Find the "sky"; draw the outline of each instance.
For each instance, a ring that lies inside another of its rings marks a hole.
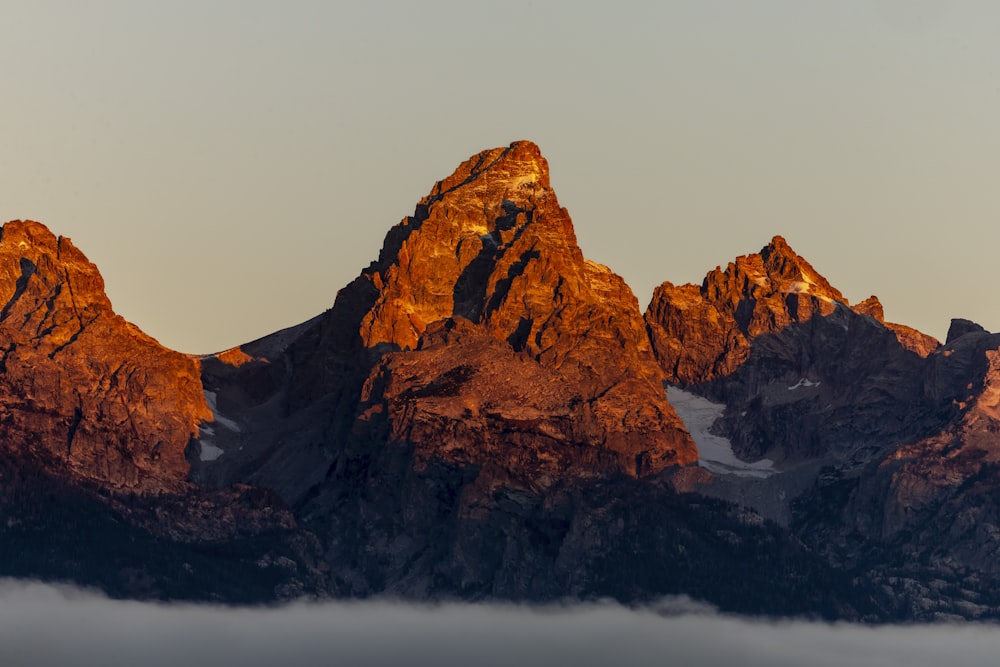
[[[439,180],[477,151],[527,138],[538,143],[550,163],[552,185],[572,216],[583,253],[623,275],[645,309],[655,284],[699,282],[709,269],[759,249],[779,233],[854,303],[877,293],[889,318],[943,338],[951,317],[971,318],[991,330],[1000,329],[1000,290],[993,289],[1000,217],[1000,4],[990,1],[872,0],[715,0],[586,2],[561,0],[306,1],[0,0],[0,219],[37,219],[73,241],[100,267],[115,310],[169,347],[194,354],[222,350],[304,321],[331,306],[338,290],[378,255],[384,235]]]
[[[0,579],[0,660],[4,665],[41,667],[200,666],[238,665],[248,667],[294,664],[298,667],[337,665],[372,667],[401,665],[549,667],[569,661],[580,667],[612,665],[682,665],[686,667],[927,667],[994,667],[1000,639],[999,627],[974,623],[872,627],[797,621],[768,622],[721,615],[687,600],[667,600],[653,608],[628,609],[610,603],[543,607],[480,604],[414,605],[383,601],[296,604],[279,608],[239,608],[112,601],[85,590]]]

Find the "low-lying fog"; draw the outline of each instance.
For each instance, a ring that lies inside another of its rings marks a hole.
[[[657,607],[633,610],[612,603],[537,607],[497,604],[449,604],[429,606],[387,601],[298,603],[278,608],[238,609],[205,605],[140,603],[109,600],[98,593],[67,587],[0,579],[0,665],[188,666],[199,665],[279,666],[483,665],[634,665],[811,667],[895,667],[996,665],[1000,651],[1000,627],[977,624],[876,627],[810,622],[770,622],[725,616],[685,600],[667,601]]]

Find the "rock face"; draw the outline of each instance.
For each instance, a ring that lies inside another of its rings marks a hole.
[[[782,237],[777,236],[758,253],[739,257],[724,269],[718,267],[708,274],[700,287],[690,284],[677,287],[666,281],[657,288],[645,315],[654,349],[669,382],[681,385],[697,384],[730,375],[748,359],[753,339],[766,334],[775,334],[793,324],[803,324],[816,317],[830,316],[839,308],[850,308],[847,300],[805,260],[796,254]],[[893,332],[905,348],[925,357],[937,345],[937,340],[902,325],[886,324],[883,319],[882,308],[876,297],[871,297],[854,308],[857,313],[870,316]]]
[[[666,282],[657,289],[645,316],[652,342],[668,380],[728,404],[727,413],[718,427],[730,437],[736,453],[750,461],[768,457],[788,467],[802,463],[866,461],[872,451],[931,431],[942,422],[934,413],[935,400],[923,390],[927,355],[939,346],[936,340],[910,328],[885,322],[881,304],[874,296],[851,308],[844,296],[778,236],[759,253],[740,257],[723,269],[711,270],[700,288],[693,285],[675,287]]]
[[[903,442],[871,460],[859,474],[851,475],[832,469],[802,501],[796,528],[805,539],[821,548],[833,562],[845,565],[864,565],[866,579],[885,607],[900,615],[933,618],[994,616],[1000,602],[996,592],[1000,574],[997,563],[1000,510],[996,497],[1000,456],[1000,348],[1000,335],[991,334],[969,321],[954,321],[946,344],[930,356],[925,374],[925,390],[940,424],[926,435]],[[858,553],[857,540],[866,544],[867,554]]]
[[[117,488],[142,492],[175,490],[183,484],[189,469],[183,450],[198,431],[199,421],[212,419],[202,394],[197,361],[166,349],[113,313],[97,268],[64,237],[56,237],[39,223],[15,221],[5,224],[0,231],[0,341],[0,390],[4,398],[0,411],[0,436],[7,450],[45,454],[61,462],[72,474]]]

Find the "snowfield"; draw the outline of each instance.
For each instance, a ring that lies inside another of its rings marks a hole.
[[[218,459],[225,451],[205,439],[200,439],[199,442],[200,447],[199,458],[202,461],[213,461]]]
[[[714,403],[702,397],[675,387],[667,387],[667,397],[693,438],[699,450],[699,465],[716,474],[749,477],[764,478],[776,473],[773,461],[766,459],[750,463],[741,460],[737,458],[728,439],[709,432],[710,428],[726,409],[724,404]]]
[[[224,454],[224,450],[212,443],[210,438],[215,435],[215,429],[207,425],[202,425],[199,430],[202,437],[199,440],[200,449],[199,456],[200,461],[215,461]],[[205,389],[204,393],[206,401],[213,414],[213,423],[234,432],[241,432],[240,427],[236,422],[221,415],[217,408],[217,393]]]
[[[204,393],[206,401],[213,414],[214,422],[232,431],[238,432],[242,431],[236,422],[221,415],[218,410],[217,405],[217,393],[205,389]]]

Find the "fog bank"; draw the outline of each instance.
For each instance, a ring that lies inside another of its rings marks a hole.
[[[276,608],[236,609],[205,605],[141,603],[109,600],[99,594],[69,587],[0,579],[0,664],[7,666],[31,665],[108,666],[238,665],[245,667],[288,664],[303,667],[325,665],[547,665],[569,658],[574,665],[643,665],[812,667],[894,667],[995,665],[1000,646],[1000,626],[973,624],[866,628],[854,625],[801,622],[769,622],[723,616],[683,599],[667,601],[654,608],[635,610],[612,604],[531,607],[518,605],[450,604],[431,606],[386,601],[298,603]]]

